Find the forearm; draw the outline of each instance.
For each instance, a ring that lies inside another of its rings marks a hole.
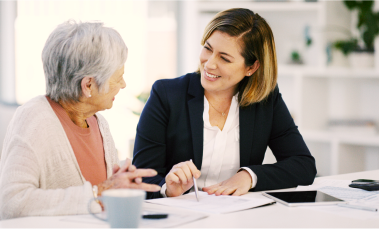
[[[45,216],[62,215],[83,214],[87,214],[88,212],[87,206],[89,201],[93,198],[92,188],[91,183],[87,182],[81,186],[70,187],[65,189],[42,189],[33,187],[28,184],[9,184],[5,187],[1,187],[2,192],[0,197],[1,203],[1,219],[29,216]],[[96,212],[100,212],[101,210],[100,206],[95,201],[92,205],[92,211]]]
[[[248,166],[257,176],[258,181],[253,191],[271,190],[278,189],[295,187],[299,185],[308,185],[312,184],[316,174],[315,162],[313,156],[294,156],[292,157],[274,164],[256,165]]]

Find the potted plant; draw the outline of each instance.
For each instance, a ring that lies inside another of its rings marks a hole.
[[[350,1],[344,0],[344,4],[350,11],[357,10],[357,27],[360,36],[357,38],[351,38],[348,40],[342,40],[334,42],[333,46],[337,49],[341,50],[345,56],[349,56],[350,64],[353,67],[373,67],[374,63],[374,42],[375,38],[379,33],[379,12],[374,12],[373,9],[374,1]]]

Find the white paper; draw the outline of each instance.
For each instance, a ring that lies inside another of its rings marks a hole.
[[[141,222],[139,227],[146,228],[159,228],[176,227],[183,224],[192,222],[201,219],[208,217],[209,216],[203,213],[194,212],[190,212],[185,210],[173,210],[165,209],[165,210],[150,208],[151,207],[147,208],[143,208],[145,209],[144,214],[161,214],[163,213],[168,214],[168,217],[164,219],[143,219]]]
[[[199,191],[199,202],[197,201],[194,192],[188,194],[176,197],[168,198],[162,198],[158,199],[146,200],[146,202],[164,205],[177,207],[203,212],[216,214],[233,212],[243,210],[260,206],[268,204],[275,202],[268,198],[249,198],[238,196],[222,196],[209,195],[205,192]]]
[[[351,180],[330,180],[326,179],[324,180],[320,180],[315,184],[307,186],[299,186],[295,189],[298,191],[314,190],[318,190],[323,192],[340,199],[347,201],[351,201],[358,200],[379,194],[379,191],[368,191],[360,189],[355,188],[351,188],[347,185],[351,184]]]
[[[141,219],[139,227],[144,228],[159,228],[176,227],[180,225],[198,220],[209,216],[203,213],[194,212],[190,212],[186,210],[175,210],[156,208],[158,207],[144,205],[143,210],[143,214],[168,214],[168,217],[163,219]],[[109,228],[109,224],[105,221],[100,220],[96,218],[91,215],[74,215],[70,216],[67,216],[61,219],[61,221],[71,222],[78,223],[77,227],[105,227]],[[102,218],[106,218],[106,214],[104,212],[96,215]]]

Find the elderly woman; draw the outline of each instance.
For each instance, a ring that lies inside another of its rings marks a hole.
[[[18,108],[8,128],[1,157],[0,172],[0,219],[27,216],[81,214],[88,213],[87,204],[94,196],[99,195],[106,189],[129,188],[136,188],[148,191],[160,191],[160,186],[142,183],[142,177],[157,175],[156,171],[149,169],[136,169],[129,159],[120,169],[116,149],[106,120],[97,112],[111,108],[118,92],[126,86],[123,78],[124,66],[127,56],[127,49],[120,35],[113,29],[104,27],[102,23],[78,23],[70,21],[58,26],[49,37],[43,50],[42,58],[46,82],[46,94],[32,99]],[[101,206],[95,202],[92,207],[95,212],[101,211]]]

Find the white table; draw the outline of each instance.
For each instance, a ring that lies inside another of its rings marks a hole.
[[[379,227],[379,213],[367,212],[367,214],[378,214],[365,220],[338,214],[332,214],[311,208],[297,207],[287,207],[278,203],[273,205],[232,213],[227,214],[211,215],[209,217],[193,222],[182,225],[180,226],[186,228],[204,228],[208,227],[219,228],[269,227],[284,227],[289,228],[302,227],[353,227],[357,228],[366,227],[371,227],[375,228]],[[81,216],[59,216],[55,217],[27,217],[0,221],[0,227],[37,227],[39,228],[48,227],[108,227],[108,225],[99,221],[98,224],[78,222],[75,220]],[[323,179],[331,179],[352,180],[362,178],[379,180],[379,170],[373,171],[369,171],[347,174],[332,176],[316,178],[315,183]],[[259,192],[245,194],[251,196],[261,198],[262,194]],[[165,206],[154,206],[158,208],[170,208]],[[351,211],[363,211],[361,210],[351,209]]]

